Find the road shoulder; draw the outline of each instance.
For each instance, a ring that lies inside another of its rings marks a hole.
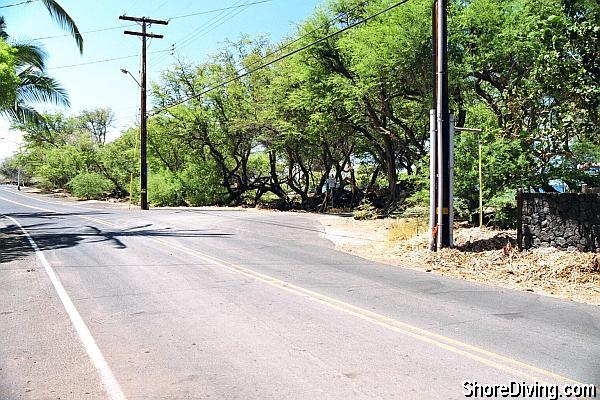
[[[417,270],[495,286],[530,292],[600,306],[600,254],[560,251],[552,248],[540,249],[519,252],[514,246],[508,244],[511,240],[509,232],[475,228],[458,230],[455,239],[458,248],[444,250],[439,253],[431,253],[427,251],[427,237],[425,233],[408,240],[400,241],[390,240],[390,233],[397,221],[390,219],[383,219],[359,221],[347,216],[331,215],[321,215],[316,218],[324,229],[324,237],[334,243],[336,249],[365,259],[399,267]]]

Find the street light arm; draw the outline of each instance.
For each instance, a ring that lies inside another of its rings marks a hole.
[[[139,81],[127,70],[123,68],[121,68],[120,71],[125,74],[129,74],[139,87],[141,87],[141,85]]]

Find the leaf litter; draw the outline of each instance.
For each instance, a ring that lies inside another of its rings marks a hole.
[[[326,216],[320,220],[325,230],[325,236],[335,243],[337,249],[368,259],[402,267],[420,270],[472,281],[514,289],[527,291],[600,306],[600,254],[588,252],[566,251],[550,248],[542,248],[519,251],[516,245],[516,230],[504,230],[457,227],[454,231],[454,247],[431,253],[428,249],[429,233],[422,233],[406,240],[394,240],[391,234],[394,226],[394,220],[358,221],[348,218]]]

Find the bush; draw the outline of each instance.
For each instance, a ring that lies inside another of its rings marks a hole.
[[[227,192],[220,183],[220,177],[215,166],[205,163],[195,163],[189,165],[178,175],[182,183],[185,201],[191,206],[212,205],[224,202],[227,196]]]
[[[183,189],[181,181],[175,174],[167,170],[162,170],[149,176],[148,189],[148,202],[155,206],[180,206],[183,202]]]
[[[511,229],[516,227],[517,214],[516,199],[516,191],[512,190],[508,190],[490,200],[487,205],[494,210],[490,221],[493,226],[506,229]]]
[[[356,209],[353,214],[354,219],[359,220],[370,220],[378,218],[378,214],[376,208],[372,204],[372,203],[367,200],[363,200],[360,204]]]
[[[462,198],[458,197],[454,197],[453,203],[454,221],[470,221],[472,214],[467,199]]]
[[[112,182],[101,175],[96,173],[80,173],[70,180],[68,185],[73,195],[81,199],[98,199],[110,193],[115,188]]]

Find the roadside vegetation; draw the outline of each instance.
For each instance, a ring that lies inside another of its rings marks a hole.
[[[325,237],[333,242],[338,250],[378,262],[471,281],[556,297],[600,306],[600,254],[589,252],[577,252],[560,250],[553,248],[541,248],[519,251],[516,247],[516,230],[455,226],[454,233],[455,248],[446,248],[434,253],[428,250],[429,233],[426,220],[421,226],[417,226],[417,219],[396,219],[358,220],[337,215],[322,215],[320,219]]]
[[[180,62],[167,69],[152,87],[154,109],[161,110],[149,119],[149,200],[154,206],[264,204],[281,209],[320,210],[325,205],[356,210],[357,217],[368,219],[381,214],[421,212],[428,202],[428,131],[431,96],[431,0],[413,0],[373,20],[248,75],[241,75],[294,49],[302,47],[385,8],[387,1],[329,0],[282,43],[270,43],[266,37],[246,37],[227,43],[221,51],[200,64]],[[514,223],[514,196],[517,188],[554,191],[558,182],[570,190],[578,190],[583,183],[600,187],[600,175],[590,172],[600,161],[600,59],[600,8],[594,0],[451,0],[450,29],[450,88],[457,125],[484,129],[482,134],[463,132],[456,134],[455,216],[469,221],[478,206],[478,145],[483,146],[484,196],[490,225],[509,227]],[[5,162],[0,172],[11,177],[20,165],[27,180],[45,189],[66,189],[83,198],[111,197],[139,200],[138,129],[131,127],[114,141],[105,142],[113,117],[110,110],[99,109],[72,116],[61,114],[45,115],[40,118],[14,118],[14,126],[25,133],[26,146],[19,155]],[[24,80],[12,74],[18,62],[17,46],[0,40],[2,92],[8,95]],[[326,196],[329,179],[336,183]],[[219,87],[219,83],[238,77],[235,81]]]

